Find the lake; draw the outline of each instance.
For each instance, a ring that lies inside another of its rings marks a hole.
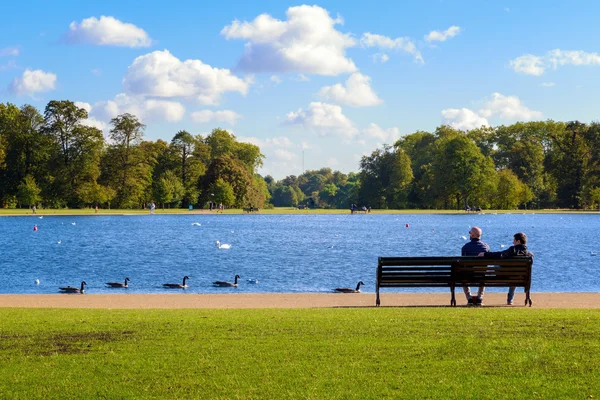
[[[600,244],[600,214],[508,214],[420,215],[231,215],[216,215],[53,216],[0,217],[0,236],[3,240],[0,267],[3,279],[0,293],[13,294],[58,293],[58,286],[78,286],[85,279],[87,293],[178,293],[182,291],[162,289],[162,283],[181,283],[184,274],[190,276],[188,293],[276,293],[329,292],[336,287],[354,287],[359,279],[365,282],[363,292],[374,292],[377,256],[445,256],[460,255],[460,248],[467,242],[469,228],[475,224],[483,229],[483,239],[496,252],[512,245],[512,235],[520,230],[528,234],[530,250],[534,253],[532,292],[600,292]],[[211,282],[217,280],[232,281],[237,273],[242,277],[238,289],[213,287]],[[105,288],[104,282],[123,281],[126,276],[131,279],[129,290]],[[216,248],[216,240],[232,246],[229,250]],[[425,288],[415,291],[428,292],[441,290]],[[250,283],[247,279],[256,279],[259,283]],[[488,289],[503,292],[507,289]]]

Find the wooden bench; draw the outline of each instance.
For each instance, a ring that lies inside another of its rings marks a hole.
[[[532,303],[530,295],[531,275],[533,259],[529,257],[518,257],[506,259],[492,259],[480,257],[379,257],[378,262],[376,281],[376,306],[380,306],[380,288],[397,287],[411,288],[432,287],[438,287],[449,288],[451,292],[451,306],[456,306],[455,288],[466,286],[505,287],[523,287],[526,295],[525,304],[531,307]]]

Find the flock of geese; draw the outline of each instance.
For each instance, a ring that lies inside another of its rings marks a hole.
[[[85,294],[85,286],[88,284],[82,280],[80,288],[69,286],[63,287],[59,287],[59,291],[63,293],[81,294]],[[184,276],[181,284],[177,283],[165,283],[161,286],[168,289],[184,289],[188,288],[187,281],[190,276]],[[233,283],[228,281],[214,281],[213,285],[217,287],[238,287],[238,280],[241,278],[240,275],[235,275]],[[126,277],[124,282],[106,282],[107,288],[129,288],[130,277]],[[361,281],[359,281],[355,289],[349,288],[335,288],[333,291],[341,293],[360,293],[360,287],[365,284]],[[249,278],[248,283],[258,283],[258,280]],[[39,281],[35,282],[39,284]]]
[[[59,287],[59,291],[63,293],[76,293],[81,294],[85,293],[85,286],[88,284],[82,280],[80,288],[74,287],[73,286]],[[188,288],[187,281],[190,277],[185,275],[181,284],[177,283],[165,283],[161,286],[168,289],[184,289]],[[212,285],[219,287],[238,287],[238,279],[241,279],[240,275],[235,275],[234,282],[222,281],[214,281]],[[124,282],[106,282],[107,288],[128,288],[130,279],[129,277],[126,277]],[[254,279],[250,279],[248,283],[258,283],[258,281]]]

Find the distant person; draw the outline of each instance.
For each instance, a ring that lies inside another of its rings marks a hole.
[[[533,253],[529,252],[526,245],[527,241],[527,237],[525,233],[519,232],[513,235],[513,245],[506,250],[497,252],[492,252],[488,251],[483,253],[483,257],[488,258],[494,258],[499,259],[510,258],[520,256],[533,257]],[[507,297],[507,305],[513,305],[515,291],[516,287],[509,287],[509,291]]]
[[[33,205],[32,208],[32,213],[35,214],[36,214],[36,210],[37,210],[35,205]]]
[[[222,201],[219,205],[219,210],[222,214],[223,210],[223,205]]]
[[[469,230],[470,242],[464,245],[461,250],[461,256],[477,256],[490,251],[489,245],[482,241],[481,242],[482,230],[478,227],[474,226]],[[463,289],[467,300],[467,305],[477,305],[479,306],[483,304],[483,298],[485,287],[481,285],[478,289],[477,297],[474,298],[471,293],[470,287],[464,285]]]
[[[156,207],[154,203],[152,201],[150,204],[150,213],[153,214],[154,214],[155,208]]]

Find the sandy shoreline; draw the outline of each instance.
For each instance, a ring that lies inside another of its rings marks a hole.
[[[212,308],[324,308],[347,307],[375,307],[375,293],[351,294],[333,294],[96,294],[74,295],[59,294],[41,295],[0,295],[0,307],[33,308],[93,308],[116,309],[160,309],[193,308],[203,309]],[[600,293],[532,293],[533,308],[600,308]],[[381,292],[381,307],[410,307],[429,306],[434,307],[449,306],[450,295],[441,293],[428,294],[424,293],[389,293]],[[501,293],[488,293],[484,299],[485,307],[506,307],[506,295]],[[515,307],[523,307],[524,297],[523,293],[518,293],[515,299]],[[457,293],[457,306],[465,306],[466,302],[462,293]]]

